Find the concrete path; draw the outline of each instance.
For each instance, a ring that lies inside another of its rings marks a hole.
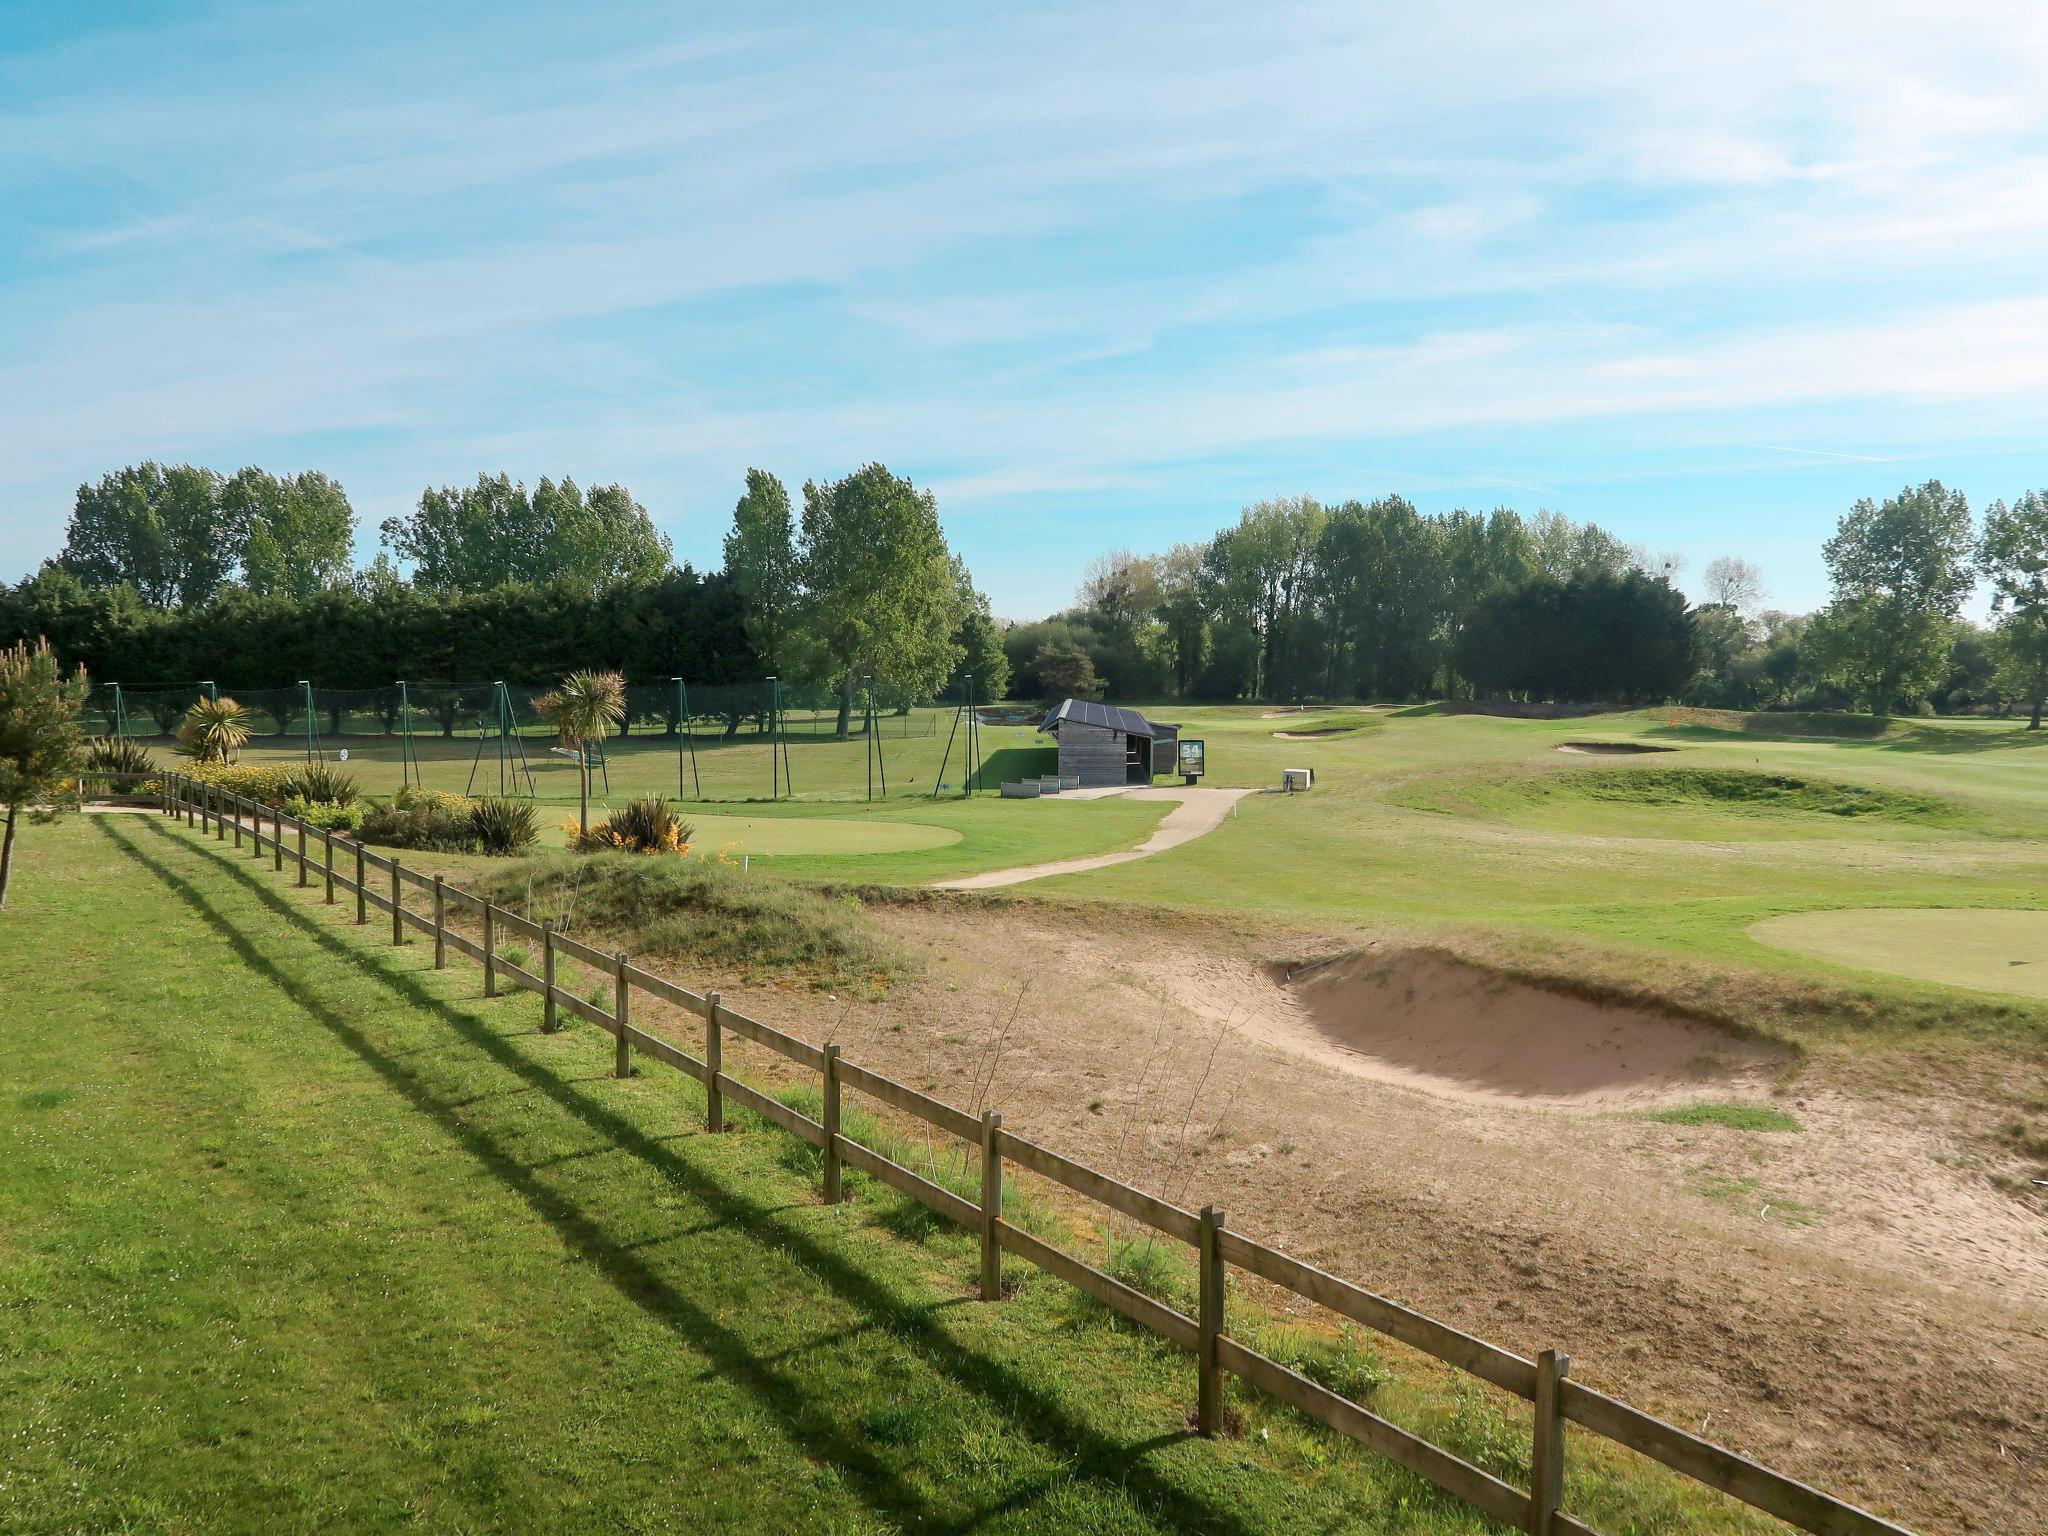
[[[1129,789],[1117,788],[1064,792],[1060,798],[1103,798],[1113,795],[1127,795],[1132,799],[1176,801],[1179,805],[1164,817],[1151,837],[1134,850],[988,872],[949,881],[934,882],[933,888],[948,890],[982,890],[1105,867],[1148,857],[1202,836],[1224,822],[1240,798],[1263,791],[1240,788],[1169,787]]]

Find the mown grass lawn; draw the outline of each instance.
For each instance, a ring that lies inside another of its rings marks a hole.
[[[483,1000],[472,968],[435,973],[425,944],[396,949],[267,866],[153,816],[90,816],[29,832],[14,907],[0,921],[0,1317],[0,1531],[644,1531],[1479,1532],[1479,1516],[1367,1451],[1232,1386],[1236,1436],[1209,1443],[1189,1434],[1190,1361],[1050,1278],[1010,1263],[1018,1294],[992,1306],[975,1300],[973,1241],[857,1175],[842,1207],[818,1203],[814,1154],[745,1115],[722,1137],[702,1133],[702,1093],[670,1071],[611,1080],[609,1040],[586,1026],[541,1036],[530,996]],[[1232,1305],[1248,1336],[1507,1477],[1526,1477],[1526,1426],[1438,1368],[1406,1377],[1354,1342],[1310,1333],[1243,1297]],[[1761,1528],[1722,1501],[1587,1445],[1571,1468],[1571,1505],[1617,1536]]]
[[[394,1530],[1131,1531],[1478,1530],[1478,1521],[1439,1495],[1317,1430],[1210,1445],[1186,1433],[1193,1374],[1175,1351],[1126,1331],[1043,1276],[997,1307],[971,1300],[972,1250],[961,1238],[904,1239],[900,1206],[870,1188],[853,1205],[825,1209],[771,1130],[702,1135],[696,1088],[671,1072],[609,1081],[609,1044],[587,1027],[541,1037],[531,998],[481,1001],[473,969],[434,974],[424,945],[393,951],[268,872],[154,818],[104,816],[30,832],[14,906],[0,924],[0,1102],[7,1135],[0,1197],[0,1528],[12,1532]],[[1313,1447],[1313,1472],[1281,1464]]]

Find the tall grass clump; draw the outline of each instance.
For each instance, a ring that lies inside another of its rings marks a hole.
[[[551,855],[522,862],[491,875],[483,893],[499,904],[524,909],[531,920],[552,918],[571,930],[603,930],[608,939],[641,954],[668,954],[742,969],[749,974],[798,974],[822,986],[853,985],[884,986],[904,968],[902,958],[885,943],[856,901],[749,874],[715,859],[643,857],[611,851],[587,856]]]
[[[469,812],[469,828],[481,853],[503,856],[525,853],[537,842],[540,830],[539,809],[532,801],[493,797],[478,799]]]
[[[119,774],[154,774],[160,771],[159,765],[151,753],[138,743],[120,737],[102,736],[93,739],[86,748],[85,767],[91,771]]]

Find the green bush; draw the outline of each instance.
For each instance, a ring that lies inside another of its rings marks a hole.
[[[294,780],[301,767],[293,764],[227,765],[216,762],[190,762],[182,769],[188,778],[208,783],[272,807],[282,807],[294,792]]]
[[[310,800],[295,794],[284,803],[286,813],[314,828],[353,833],[358,832],[364,818],[363,808],[359,805]]]
[[[465,795],[429,789],[419,785],[407,785],[394,794],[390,803],[397,809],[408,811],[440,811],[467,817],[477,802]]]
[[[353,804],[357,798],[357,787],[352,775],[321,763],[313,763],[294,769],[288,787],[290,795],[308,802],[344,806]]]
[[[531,921],[573,915],[580,928],[605,932],[605,942],[641,953],[683,955],[698,963],[724,964],[748,974],[800,973],[818,984],[884,986],[904,963],[875,931],[859,904],[702,858],[648,858],[617,852],[579,857],[565,854],[520,861],[489,877],[479,895],[524,911]]]
[[[537,842],[540,829],[539,810],[535,802],[492,797],[477,800],[469,813],[469,826],[480,852],[493,855],[511,855],[525,852]]]
[[[467,811],[436,805],[408,807],[396,802],[372,806],[360,817],[359,834],[364,843],[433,852],[467,852],[475,842]]]

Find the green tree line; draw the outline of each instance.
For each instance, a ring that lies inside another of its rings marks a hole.
[[[960,686],[962,672],[976,669],[983,697],[1002,694],[1007,667],[987,602],[945,540],[934,497],[876,463],[836,481],[806,483],[800,520],[779,480],[754,469],[736,506],[725,571],[708,576],[672,564],[670,544],[625,487],[542,479],[534,491],[500,473],[463,487],[428,487],[412,512],[381,524],[382,550],[364,570],[351,566],[356,518],[340,485],[316,472],[282,477],[251,467],[229,477],[189,465],[143,463],[80,486],[63,553],[13,588],[0,591],[0,635],[49,638],[65,661],[132,688],[212,678],[246,689],[284,688],[304,677],[331,691],[382,687],[396,680],[541,682],[580,669],[616,670],[644,684],[680,675],[696,686],[751,683],[771,675],[792,686],[831,690],[844,732],[856,699],[869,693],[896,709]]]
[[[1739,556],[1717,558],[1704,569],[1699,603],[1689,604],[1672,582],[1682,563],[1548,511],[1526,518],[1509,509],[1425,515],[1399,496],[1327,507],[1306,496],[1260,502],[1211,539],[1148,556],[1115,550],[1088,567],[1072,607],[1045,620],[1008,626],[1001,637],[1018,695],[1261,700],[1502,696],[1539,700],[1676,701],[1744,709],[2026,710],[2037,726],[2048,687],[2048,494],[2033,492],[1989,506],[1979,525],[1961,494],[1934,481],[1852,506],[1823,550],[1833,586],[1828,606],[1805,617],[1766,608],[1762,572]],[[1961,610],[1981,579],[1991,590],[1992,626],[1969,622]]]

